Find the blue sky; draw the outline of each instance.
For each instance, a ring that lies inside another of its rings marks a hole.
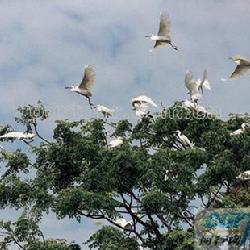
[[[53,125],[53,120],[66,118],[75,119],[97,116],[97,114],[90,112],[86,100],[64,90],[64,86],[81,80],[84,64],[91,64],[95,67],[97,76],[93,99],[95,103],[109,106],[116,110],[115,118],[135,118],[130,106],[130,98],[143,94],[148,95],[158,104],[170,105],[176,100],[182,100],[187,98],[184,83],[185,70],[191,69],[196,77],[201,77],[203,70],[207,68],[212,88],[211,92],[206,91],[201,104],[225,118],[229,112],[250,112],[249,99],[250,95],[249,74],[236,81],[226,82],[221,82],[220,78],[229,76],[235,66],[227,57],[237,54],[250,58],[249,44],[250,38],[249,26],[250,20],[250,2],[245,0],[232,1],[214,0],[167,0],[135,0],[130,2],[121,0],[22,0],[1,0],[0,5],[0,91],[2,94],[0,100],[0,115],[2,123],[13,122],[17,106],[29,103],[33,104],[40,100],[51,110],[51,118],[42,128],[43,132],[50,137],[50,130]],[[68,239],[86,240],[90,231],[94,231],[96,226],[87,220],[80,225],[66,221],[56,224],[54,216],[48,216],[43,226],[51,237],[68,235]],[[169,13],[172,24],[172,37],[179,49],[178,53],[169,47],[149,53],[153,45],[150,41],[144,39],[144,35],[157,32],[160,11],[165,11]]]

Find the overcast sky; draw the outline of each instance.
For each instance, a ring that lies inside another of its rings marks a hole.
[[[116,117],[123,118],[134,118],[130,105],[131,98],[143,94],[149,96],[158,104],[170,105],[177,100],[183,100],[187,98],[184,82],[185,71],[191,69],[196,77],[201,77],[203,71],[206,67],[212,87],[212,92],[205,91],[201,104],[224,117],[231,112],[250,112],[249,100],[250,96],[250,74],[246,75],[237,81],[221,82],[220,79],[230,75],[235,66],[227,57],[237,54],[250,58],[249,44],[250,40],[249,26],[250,22],[250,1],[244,0],[231,1],[213,0],[208,1],[204,0],[136,0],[130,1],[116,0],[0,0],[0,114],[2,123],[13,121],[17,106],[27,104],[34,104],[40,99],[51,111],[51,120],[69,118],[74,120],[97,115],[89,111],[87,100],[78,95],[66,91],[63,86],[79,82],[82,76],[84,64],[92,64],[95,68],[97,77],[95,86],[93,90],[93,99],[94,103],[108,106],[116,110]],[[88,233],[95,231],[95,226],[86,220],[81,224],[65,221],[54,223],[54,217],[50,216],[46,221],[43,226],[51,237],[63,237],[68,235],[68,239],[81,241],[86,240]],[[172,26],[171,32],[174,43],[180,48],[176,51],[169,47],[149,52],[153,45],[150,41],[144,39],[144,35],[158,32],[160,11],[166,11],[170,15]],[[48,134],[51,124],[45,128],[44,132]]]

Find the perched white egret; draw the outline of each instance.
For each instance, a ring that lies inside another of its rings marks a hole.
[[[250,170],[246,171],[242,173],[240,173],[240,175],[236,177],[236,179],[243,180],[250,180]]]
[[[178,139],[184,147],[188,147],[193,148],[194,146],[192,142],[191,144],[191,141],[187,138],[188,137],[184,135],[180,132],[182,131],[177,130],[176,133],[177,131],[177,137]]]
[[[124,229],[128,230],[132,230],[132,228],[133,222],[131,221],[127,221],[127,220],[123,218],[119,218],[115,220],[115,223],[122,227]]]
[[[198,79],[196,82],[193,78],[193,73],[190,71],[186,71],[185,80],[185,85],[188,90],[188,93],[190,96],[191,101],[197,103],[199,99],[200,99],[202,95],[199,92],[199,90],[201,90],[203,94],[203,88],[210,90],[211,88],[207,78],[207,70],[204,70],[203,77],[203,79],[202,80]]]
[[[188,100],[185,100],[184,102],[184,106],[188,108],[191,108],[197,111],[197,112],[201,112],[205,114],[212,114],[206,110],[205,107],[204,107],[193,102]]]
[[[164,177],[164,181],[167,181],[169,179],[168,174],[169,174],[169,170],[166,170],[165,173]]]
[[[136,109],[135,113],[138,118],[142,118],[146,116],[147,115],[147,111],[144,109]]]
[[[146,116],[149,113],[147,109],[149,105],[151,105],[155,107],[157,107],[157,106],[153,101],[152,99],[146,96],[140,96],[133,98],[131,102],[132,106],[132,109],[135,110],[135,113],[137,117],[142,118]]]
[[[190,96],[191,101],[195,102],[196,104],[201,97],[201,94],[199,92],[199,88],[198,83],[197,85],[193,78],[193,73],[191,71],[187,71],[185,77],[185,85],[188,90],[188,93]]]
[[[123,144],[123,138],[120,136],[119,136],[115,139],[110,141],[108,145],[109,148],[114,148],[119,146]]]
[[[153,101],[152,99],[146,96],[139,96],[132,99],[132,106],[133,110],[136,110],[136,108],[147,107],[148,107],[149,104],[155,107],[157,107],[157,106]]]
[[[238,55],[228,58],[235,62],[237,66],[236,67],[234,71],[229,78],[229,80],[237,79],[238,78],[245,74],[250,68],[250,61],[239,55]]]
[[[0,137],[0,138],[13,139],[25,139],[29,140],[34,138],[35,136],[36,135],[32,133],[22,132],[7,132],[7,133],[1,136]]]
[[[244,123],[242,123],[241,126],[242,127],[238,129],[233,132],[230,133],[231,136],[238,135],[242,134],[242,132],[243,134],[245,130],[248,126],[248,124]]]
[[[77,87],[76,85],[65,87],[65,89],[70,89],[70,91],[75,92],[84,96],[88,99],[90,105],[92,108],[93,104],[91,102],[90,97],[92,96],[91,89],[94,84],[95,80],[95,74],[94,70],[92,66],[86,65],[84,70],[84,74],[81,82]]]
[[[161,12],[160,17],[160,21],[159,30],[157,35],[149,35],[145,36],[145,37],[150,39],[155,42],[154,48],[158,48],[163,47],[167,44],[169,44],[176,50],[178,50],[177,46],[172,43],[170,33],[171,22],[170,21],[169,15],[166,14]],[[152,50],[149,51],[152,52]]]
[[[114,110],[111,109],[101,105],[97,105],[96,109],[97,109],[98,112],[102,113],[105,118],[109,118],[113,114]]]

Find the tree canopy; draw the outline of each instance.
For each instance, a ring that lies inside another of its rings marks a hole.
[[[16,221],[0,221],[1,235],[0,249],[7,249],[14,244],[23,249],[81,249],[87,246],[91,249],[103,249],[135,250],[141,247],[152,249],[194,249],[193,242],[194,221],[197,211],[210,208],[248,206],[250,205],[249,185],[239,185],[236,176],[250,168],[250,128],[239,135],[231,136],[230,133],[240,127],[243,122],[248,123],[250,119],[248,114],[240,115],[230,114],[228,119],[222,119],[214,115],[210,115],[183,106],[182,102],[177,102],[172,106],[151,115],[147,115],[133,123],[128,120],[112,121],[104,118],[74,121],[65,120],[55,121],[52,139],[46,138],[39,133],[39,124],[48,118],[49,113],[39,101],[36,106],[30,105],[18,108],[19,114],[15,121],[23,125],[25,130],[37,134],[33,140],[22,140],[24,145],[11,152],[1,150],[2,176],[0,180],[0,209],[15,208],[23,213]],[[84,243],[67,242],[62,239],[45,239],[39,227],[44,214],[53,211],[58,219],[69,218],[83,224],[86,217],[100,222],[104,225]],[[178,141],[177,129],[190,139],[194,146],[189,148]],[[113,149],[108,146],[109,141],[119,136],[123,137],[123,144]]]

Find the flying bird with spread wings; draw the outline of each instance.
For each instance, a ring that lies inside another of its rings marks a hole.
[[[239,55],[234,56],[229,58],[230,59],[234,62],[235,62],[237,66],[236,67],[234,71],[229,78],[229,80],[233,80],[238,78],[244,75],[250,68],[250,61],[247,59]]]
[[[88,99],[91,108],[93,107],[93,103],[91,103],[90,97],[92,96],[91,89],[95,82],[95,73],[93,67],[89,65],[86,65],[84,69],[84,74],[81,82],[78,86],[74,85],[65,87],[65,89],[70,89],[70,91],[75,92],[84,96]]]
[[[209,81],[208,83],[207,74],[207,70],[205,69],[203,73],[203,77],[201,81],[199,78],[196,82],[193,78],[193,74],[191,71],[187,71],[185,77],[185,85],[188,90],[188,93],[192,102],[197,103],[200,98],[201,98],[201,94],[199,92],[200,89],[203,95],[203,88],[205,88],[209,90],[211,90],[211,87]]]
[[[161,12],[160,17],[160,21],[159,30],[157,34],[158,35],[148,35],[144,37],[156,42],[155,43],[154,48],[159,48],[163,47],[168,44],[172,46],[175,50],[178,50],[178,47],[172,43],[170,32],[171,24],[170,19],[168,14]],[[149,51],[152,52],[152,50]]]

